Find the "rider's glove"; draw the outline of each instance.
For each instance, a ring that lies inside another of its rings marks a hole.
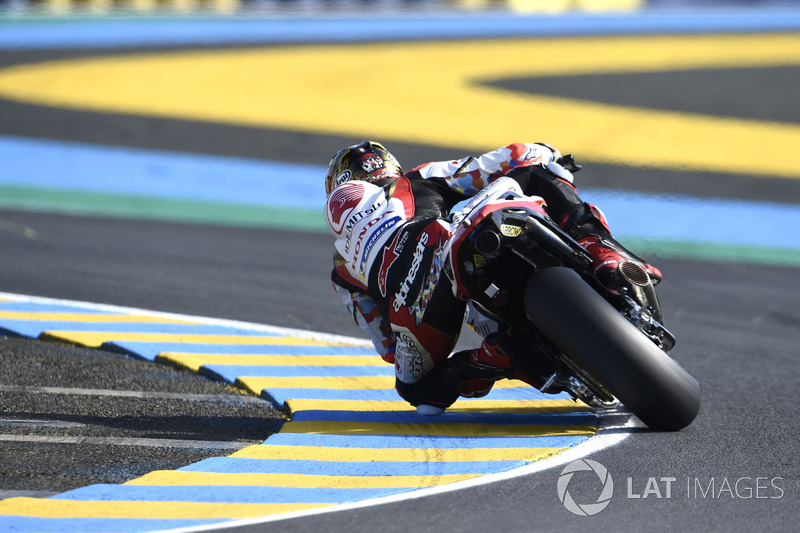
[[[552,154],[552,161],[557,161],[561,158],[561,154],[559,150],[553,146],[547,143],[541,142],[536,142],[535,144],[547,148]]]
[[[567,170],[571,173],[574,173],[580,170],[582,166],[576,162],[572,154],[568,154],[557,158],[556,162]]]

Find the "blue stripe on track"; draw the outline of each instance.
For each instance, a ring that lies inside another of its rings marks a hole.
[[[227,519],[156,519],[134,518],[46,518],[22,516],[3,516],[0,531],[19,533],[40,533],[47,532],[70,533],[106,533],[110,531],[122,533],[134,533],[160,531],[224,523]]]
[[[418,15],[413,14],[388,17],[341,17],[319,18],[278,16],[267,18],[228,17],[217,19],[158,19],[145,21],[110,19],[98,21],[32,22],[16,25],[5,22],[0,33],[0,49],[30,49],[70,47],[110,47],[241,43],[246,44],[265,43],[353,42],[376,41],[485,38],[532,36],[632,34],[649,33],[678,33],[682,34],[722,32],[790,31],[800,28],[800,10],[792,6],[769,8],[758,5],[758,9],[693,9],[599,14],[571,12],[566,16],[538,13],[526,15],[505,12],[493,13],[458,13]]]
[[[2,327],[16,332],[21,335],[35,337],[45,331],[106,332],[133,332],[144,333],[230,335],[255,336],[278,336],[273,333],[251,330],[233,329],[229,327],[198,324],[183,324],[136,322],[63,322],[59,321],[3,319]]]
[[[28,302],[6,301],[0,301],[0,311],[19,312],[67,313],[95,314],[102,315],[119,315],[119,312],[106,311],[94,308],[89,308],[65,304],[59,304]]]
[[[364,500],[417,490],[413,488],[330,488],[284,487],[240,486],[215,486],[211,488],[204,486],[172,486],[96,484],[90,486],[73,490],[51,497],[51,499],[79,501],[99,501],[188,502],[225,503],[344,503]]]
[[[85,144],[34,140],[0,136],[0,185],[36,186],[59,189],[68,185],[71,190],[139,195],[144,197],[192,200],[210,200],[248,204],[259,207],[293,207],[305,210],[318,217],[319,226],[323,227],[322,211],[324,192],[318,183],[326,168],[320,166],[247,160],[234,158],[103,147]],[[607,215],[613,231],[619,236],[678,241],[719,243],[740,246],[768,246],[793,250],[800,250],[800,241],[793,232],[800,224],[800,206],[754,201],[713,199],[678,195],[663,195],[585,188],[580,190],[585,199],[600,206]],[[114,168],[118,179],[108,180],[106,168]],[[708,224],[709,220],[724,220],[725,224]],[[293,176],[291,182],[282,178],[287,175]]]
[[[375,350],[356,346],[323,346],[301,345],[251,345],[229,344],[208,344],[165,342],[116,341],[108,344],[145,359],[152,360],[161,353],[170,352],[184,352],[198,354],[262,355],[375,355]]]
[[[260,474],[281,473],[290,473],[310,475],[373,476],[402,475],[420,475],[487,474],[505,471],[523,466],[530,462],[516,460],[490,461],[424,462],[394,461],[346,462],[328,461],[261,459],[226,457],[208,459],[177,469],[184,471],[222,473],[256,473]]]
[[[99,193],[145,196],[170,199],[208,201],[249,205],[309,208],[322,212],[325,196],[320,177],[325,175],[325,167],[307,164],[274,162],[231,157],[102,146],[90,144],[0,136],[0,157],[4,168],[0,169],[0,184]],[[108,179],[108,168],[114,168],[114,179]],[[284,176],[293,176],[290,181]]]
[[[267,393],[282,405],[286,400],[293,399],[342,400],[379,401],[398,401],[397,392],[393,389],[365,390],[306,389],[300,388],[270,388]],[[532,398],[539,398],[530,386],[510,389],[494,389],[487,398],[495,400],[516,400]],[[560,399],[564,396],[547,395],[551,399]]]
[[[297,345],[293,347],[301,351],[305,351],[308,349],[317,349],[316,351],[321,353],[311,353],[307,354],[295,353],[290,354],[284,353],[283,348],[292,348],[288,346],[281,346],[279,349],[283,355],[312,355],[323,358],[327,357],[356,356],[362,357],[367,356],[378,357],[374,350],[360,346],[329,346],[323,345],[319,346],[303,345]],[[227,353],[230,349],[220,353],[228,355],[234,355],[238,357],[256,357],[260,355],[273,355],[275,354],[263,353],[265,350],[249,353]],[[195,353],[218,353],[216,352],[192,352]],[[331,365],[320,364],[320,366],[335,366]],[[240,365],[243,366],[259,366],[257,365]]]
[[[312,410],[295,412],[291,421],[355,421],[367,423],[388,423],[425,425],[431,423],[473,424],[494,425],[522,425],[526,424],[537,425],[564,424],[589,425],[598,423],[597,415],[589,412],[540,413],[536,412],[509,413],[497,412],[469,412],[447,411],[443,415],[432,417],[421,416],[414,411],[389,411],[385,412],[377,411],[319,411]],[[267,444],[273,443],[268,439]],[[284,427],[291,429],[291,425]]]
[[[582,436],[486,437],[450,437],[434,436],[364,435],[339,435],[296,433],[292,434],[278,433],[269,437],[264,445],[293,445],[304,446],[374,448],[410,448],[465,449],[488,448],[563,448],[570,447],[585,441],[588,437]]]
[[[377,401],[397,401],[398,397],[397,393],[394,389],[376,390],[347,390],[325,389],[281,388],[274,387],[266,391],[280,406],[290,399],[340,400]]]
[[[797,229],[800,225],[800,206],[749,200],[735,200],[693,197],[686,195],[661,195],[601,189],[583,189],[582,198],[599,206],[607,216],[612,230],[616,234],[633,235],[655,240],[662,239],[704,242],[737,245],[769,246],[783,248],[800,249],[800,239],[797,235]]]

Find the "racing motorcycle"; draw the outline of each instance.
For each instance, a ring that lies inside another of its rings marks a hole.
[[[536,346],[536,357],[546,357],[549,376],[543,376],[542,392],[567,391],[573,398],[596,408],[615,408],[620,402],[650,428],[661,430],[679,430],[694,421],[700,406],[699,383],[669,355],[677,340],[664,326],[662,313],[652,280],[642,266],[634,262],[624,262],[619,265],[620,284],[612,290],[599,283],[592,273],[592,255],[547,216],[543,199],[523,195],[517,183],[509,178],[500,178],[451,213],[453,232],[442,268],[451,281],[456,297],[471,301],[483,313],[505,326],[506,331],[524,346]],[[554,162],[549,169],[558,174],[565,170]],[[531,360],[531,368],[538,368]]]

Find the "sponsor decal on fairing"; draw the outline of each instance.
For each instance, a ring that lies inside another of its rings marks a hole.
[[[377,280],[380,292],[384,298],[386,295],[386,284],[388,272],[391,266],[401,254],[403,250],[409,234],[403,230],[396,233],[391,244],[384,249],[381,266],[379,271]]]
[[[378,238],[388,230],[398,224],[402,220],[400,216],[395,216],[384,222],[374,230],[365,244],[363,253],[361,255],[361,260],[359,264],[359,273],[366,276],[366,270],[367,260]],[[363,230],[366,231],[367,227]]]
[[[409,314],[415,318],[418,328],[423,318],[424,314],[433,292],[438,284],[443,262],[443,252],[445,248],[445,243],[440,232],[438,244],[434,252],[431,269],[415,303],[409,310]]]
[[[395,312],[399,312],[402,307],[406,305],[406,300],[411,286],[415,279],[422,261],[429,236],[426,231],[420,235],[413,258],[411,267],[399,290],[394,296],[392,306]]]
[[[449,228],[438,221],[430,225],[419,235],[417,244],[410,269],[399,290],[395,295],[391,306],[398,313],[402,307],[406,307],[410,317],[414,317],[417,327],[421,322],[425,311],[435,289],[439,282],[443,264],[443,256],[450,233]],[[429,242],[436,238],[430,268],[413,303],[408,306],[408,298],[410,290],[417,276]],[[384,258],[388,255],[384,252]]]

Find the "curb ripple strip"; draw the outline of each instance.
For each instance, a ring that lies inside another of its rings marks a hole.
[[[598,419],[592,411],[564,396],[545,395],[517,381],[500,382],[486,399],[460,400],[442,416],[422,417],[398,397],[393,387],[393,368],[380,360],[368,345],[356,340],[264,326],[0,293],[0,333],[123,351],[141,359],[183,366],[266,398],[285,410],[290,418],[279,431],[259,445],[248,446],[226,457],[209,458],[173,471],[155,471],[122,484],[95,484],[42,499],[21,497],[0,500],[0,532],[144,531],[189,528],[238,520],[308,512],[387,497],[399,498],[421,489],[470,480],[515,469],[556,454],[582,442],[597,432]]]

